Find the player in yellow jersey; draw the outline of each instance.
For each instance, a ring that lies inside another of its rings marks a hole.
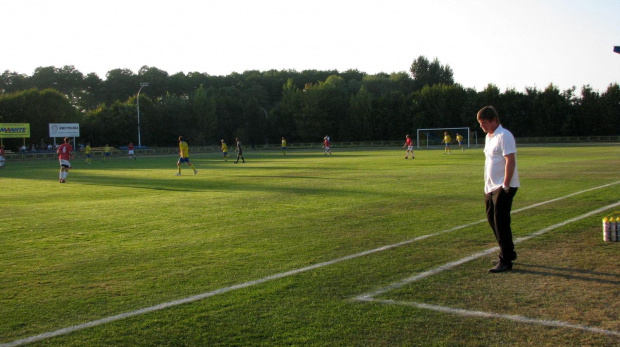
[[[456,135],[456,140],[460,149],[464,152],[463,141],[463,136],[458,133]]]
[[[221,148],[222,154],[225,160],[226,161],[227,161],[228,155],[228,148],[227,144],[226,144],[224,139],[221,139]]]
[[[442,141],[442,143],[446,143],[445,144],[444,154],[451,154],[450,146],[451,140],[451,138],[448,132],[444,132],[444,137]]]
[[[283,155],[286,155],[286,151],[287,143],[286,139],[283,136],[282,138],[281,147]]]
[[[90,142],[88,142],[85,148],[85,152],[86,158],[85,162],[88,164],[91,164],[91,160],[92,156]]]
[[[178,173],[177,172],[176,176],[180,176],[181,174],[181,164],[186,162],[188,166],[194,170],[194,175],[196,175],[198,171],[195,168],[191,163],[189,157],[188,152],[189,154],[189,149],[188,144],[184,141],[182,136],[179,136],[179,154],[180,156],[178,162],[177,161]]]
[[[106,144],[103,150],[104,152],[104,161],[108,161],[106,160],[111,157],[111,149],[108,144]]]

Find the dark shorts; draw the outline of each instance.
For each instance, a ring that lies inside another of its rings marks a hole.
[[[186,158],[180,157],[178,161],[180,163],[190,163],[190,161],[189,157],[184,157]]]

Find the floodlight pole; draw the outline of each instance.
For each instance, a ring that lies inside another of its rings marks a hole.
[[[138,130],[138,148],[142,147],[141,146],[141,141],[140,122],[140,114],[139,101],[139,97],[141,89],[148,86],[150,84],[146,83],[140,83],[140,88],[137,94],[137,110]]]

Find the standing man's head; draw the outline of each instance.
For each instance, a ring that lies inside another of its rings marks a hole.
[[[179,136],[178,140],[180,141],[178,142],[183,142],[183,136]]]
[[[70,143],[71,142],[71,138],[67,137],[64,138],[64,143]]]
[[[485,133],[489,134],[493,134],[494,132],[500,124],[499,117],[497,112],[493,106],[484,106],[477,114],[477,119],[481,127]]]

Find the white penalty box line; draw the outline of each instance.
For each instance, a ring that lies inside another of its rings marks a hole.
[[[191,303],[211,297],[269,282],[275,280],[280,279],[354,259],[400,247],[432,237],[452,232],[486,222],[486,219],[477,221],[430,234],[424,235],[411,239],[343,257],[301,268],[296,269],[235,285],[218,289],[212,291],[159,304],[128,312],[123,313],[84,323],[52,331],[5,343],[0,342],[0,347],[10,347],[19,346],[95,327],[109,323],[126,319],[132,317],[150,313],[185,304]],[[526,210],[562,200],[570,197],[620,184],[620,180],[611,183],[577,192],[558,198],[539,203],[515,210],[511,213],[521,212]],[[375,299],[367,294],[357,297],[358,300],[370,301]]]
[[[404,279],[374,291],[357,296],[353,300],[368,302],[375,302],[383,304],[394,305],[408,306],[451,314],[472,317],[493,318],[497,318],[515,321],[515,322],[561,328],[570,328],[608,335],[620,336],[620,331],[615,331],[560,321],[532,318],[519,315],[513,315],[462,309],[452,307],[415,302],[390,300],[386,299],[377,299],[375,297],[440,273],[471,261],[499,251],[499,247],[493,247],[452,262],[448,263]],[[612,205],[606,206],[571,219],[555,224],[514,241],[515,244],[526,241],[550,231],[580,220],[620,206],[620,200]]]

